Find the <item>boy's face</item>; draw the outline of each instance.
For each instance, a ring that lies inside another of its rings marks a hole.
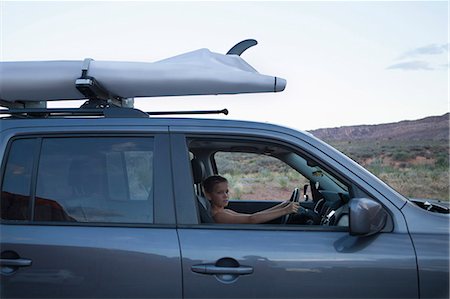
[[[207,192],[206,194],[212,205],[220,207],[226,207],[228,204],[228,198],[229,200],[228,191],[229,193],[228,187],[228,183],[226,182],[220,182],[222,183],[217,183],[214,187],[212,192],[210,193]]]

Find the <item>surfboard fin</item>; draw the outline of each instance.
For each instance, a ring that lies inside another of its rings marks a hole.
[[[237,55],[239,56],[245,51],[249,48],[253,46],[257,45],[257,41],[253,39],[246,39],[248,40],[244,40],[238,43],[229,50],[226,54],[227,55]]]

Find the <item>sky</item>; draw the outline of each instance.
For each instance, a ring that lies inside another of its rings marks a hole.
[[[48,1],[0,1],[0,61],[53,60],[82,60],[88,57],[97,60],[135,61],[152,62],[202,48],[224,54],[237,42],[250,38],[257,39],[258,45],[249,49],[241,56],[260,73],[287,79],[286,90],[280,93],[135,99],[135,107],[147,111],[229,109],[229,116],[212,115],[208,118],[239,119],[274,123],[302,130],[352,125],[375,124],[417,119],[433,115],[441,115],[449,111],[449,1],[330,1],[226,1],[184,1],[180,2],[132,1]],[[68,102],[63,106],[79,106],[80,102]]]

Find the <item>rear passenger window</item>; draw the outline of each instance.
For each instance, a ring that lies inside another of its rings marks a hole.
[[[39,165],[36,193],[35,220],[40,221],[67,221],[121,223],[153,223],[153,140],[149,138],[100,138],[49,138],[43,140]]]
[[[20,139],[22,140],[17,140],[11,145],[10,150],[9,158],[6,164],[4,177],[2,185],[1,200],[1,218],[8,220],[30,220],[30,201],[31,181],[36,140],[34,139]]]
[[[13,220],[23,220],[30,219],[37,221],[100,223],[153,223],[153,159],[154,145],[153,138],[147,137],[81,137],[55,138],[18,139],[12,143],[6,166],[2,189],[2,219]],[[31,144],[37,144],[41,140],[38,163],[34,170],[37,175],[33,183],[33,161],[38,151]],[[30,204],[34,197],[34,205]]]

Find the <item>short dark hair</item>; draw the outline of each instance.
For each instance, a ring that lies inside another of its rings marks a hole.
[[[227,179],[219,175],[212,175],[205,179],[202,183],[205,192],[209,193],[213,192],[214,186],[217,184],[224,182],[228,182]]]

